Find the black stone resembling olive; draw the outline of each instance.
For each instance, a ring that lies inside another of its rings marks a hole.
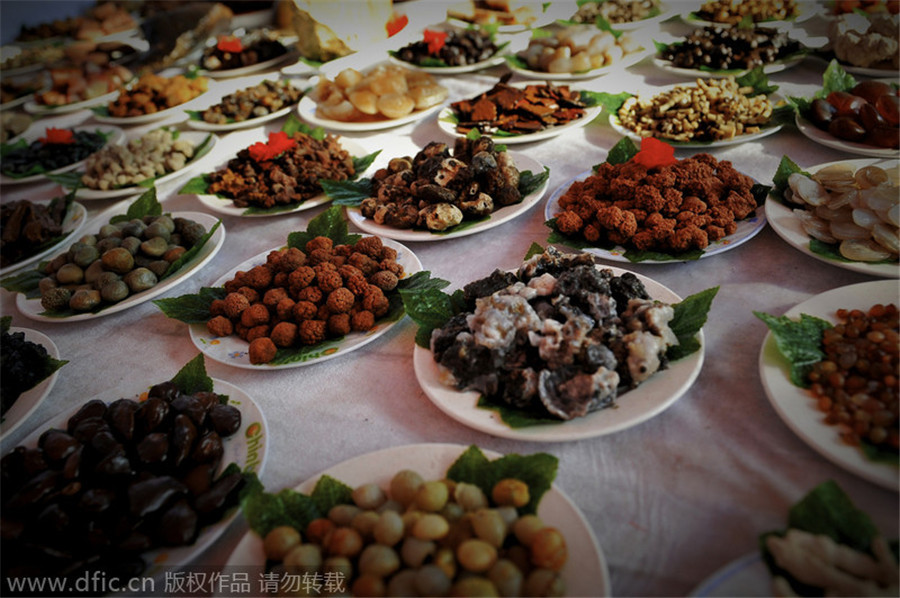
[[[213,464],[207,463],[203,463],[197,465],[188,471],[181,479],[189,491],[192,496],[198,496],[206,492],[211,487],[215,471]]]
[[[68,513],[57,503],[51,503],[44,508],[38,516],[36,522],[38,529],[47,534],[58,535],[64,534],[72,521]]]
[[[196,498],[195,503],[195,508],[201,515],[206,516],[214,513],[226,505],[231,494],[241,485],[243,478],[242,473],[235,473],[223,476],[215,482],[209,490]]]
[[[239,430],[242,422],[241,413],[238,409],[231,405],[216,404],[210,409],[208,414],[210,422],[214,430],[222,437],[227,437],[233,434]]]
[[[83,445],[81,445],[69,455],[62,469],[63,477],[66,479],[70,480],[78,478],[81,472],[81,466],[83,451]]]
[[[207,410],[202,402],[195,395],[180,395],[171,402],[171,408],[176,412],[187,415],[198,427],[202,427],[206,419]]]
[[[169,405],[165,400],[158,398],[152,397],[141,403],[135,415],[137,425],[143,434],[151,433],[164,422],[169,413]]]
[[[222,457],[224,450],[221,437],[215,431],[209,431],[202,435],[199,439],[191,455],[191,459],[195,462],[200,463],[207,463],[218,462]]]
[[[87,513],[101,513],[107,511],[115,502],[117,495],[114,491],[106,488],[91,488],[84,492],[78,502],[78,509]]]
[[[220,404],[220,396],[214,392],[208,391],[201,391],[194,394],[194,395],[200,402],[205,410],[208,411],[214,406]]]
[[[89,418],[103,417],[108,406],[102,401],[97,399],[93,399],[84,404],[76,413],[69,418],[67,425],[67,430],[71,435],[75,428],[80,421]]]
[[[43,500],[57,488],[61,475],[58,471],[52,470],[46,470],[33,477],[20,488],[4,505],[4,509],[15,510],[29,507]]]
[[[102,431],[109,431],[108,425],[101,415],[97,417],[92,417],[81,420],[71,432],[74,437],[85,444],[89,444],[95,435]]]
[[[131,464],[123,447],[121,445],[116,448],[104,456],[95,466],[94,471],[97,475],[110,477],[127,476],[133,473]]]
[[[187,500],[179,500],[162,515],[159,522],[160,538],[163,545],[174,546],[180,546],[192,543],[196,536],[198,524],[198,514],[190,505]]]
[[[821,127],[827,127],[831,121],[832,121],[837,110],[832,104],[821,98],[816,98],[812,103],[810,109],[810,116],[812,121]]]
[[[133,438],[135,426],[135,414],[140,404],[130,399],[120,399],[110,404],[106,414],[106,419],[113,430],[122,440],[129,441]]]
[[[174,417],[170,438],[171,459],[175,467],[180,467],[190,455],[193,449],[194,443],[198,435],[197,429],[191,418],[184,413],[180,413]]]
[[[105,456],[122,447],[122,446],[115,437],[110,429],[106,428],[97,432],[90,440],[90,447],[98,456]]]
[[[175,383],[171,381],[160,383],[152,386],[148,392],[149,397],[161,398],[169,402],[170,402],[181,393]]]
[[[147,435],[139,442],[136,448],[138,457],[143,464],[157,464],[165,461],[167,457],[169,449],[169,438],[167,434],[159,432],[155,432]]]
[[[138,531],[134,531],[128,536],[118,545],[117,549],[127,552],[140,553],[153,547],[153,542],[149,536]]]
[[[828,131],[834,136],[840,139],[856,142],[863,141],[866,136],[866,130],[852,118],[847,116],[842,116],[832,120],[828,127]]]
[[[176,498],[187,494],[187,488],[173,477],[169,476],[158,476],[134,483],[129,486],[127,491],[129,504],[129,511],[134,516],[143,517],[164,507]]]
[[[42,434],[39,439],[38,445],[44,452],[46,458],[53,462],[62,462],[81,444],[78,440],[66,432],[56,429],[50,429]]]

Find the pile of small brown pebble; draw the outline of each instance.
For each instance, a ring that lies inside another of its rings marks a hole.
[[[390,308],[386,293],[395,289],[403,273],[403,266],[396,261],[397,251],[383,245],[379,237],[363,237],[354,245],[335,245],[328,237],[316,237],[308,242],[302,252],[298,247],[271,251],[265,263],[246,271],[238,271],[233,279],[225,283],[226,297],[212,302],[207,328],[210,333],[219,336],[237,335],[250,343],[249,356],[252,364],[268,363],[273,360],[278,349],[304,345],[313,345],[326,339],[340,337],[354,331],[367,331],[374,327],[376,319],[386,314]]]

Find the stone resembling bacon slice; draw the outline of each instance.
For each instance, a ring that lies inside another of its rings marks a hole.
[[[580,99],[580,93],[565,86],[558,86],[551,83],[531,84],[521,89],[508,84],[508,74],[490,89],[476,97],[451,103],[451,107],[458,120],[456,131],[464,134],[475,128],[484,134],[503,132],[509,134],[527,134],[537,132],[553,126],[560,126],[584,116],[585,105]]]

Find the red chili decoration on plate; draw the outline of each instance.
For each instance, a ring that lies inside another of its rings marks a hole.
[[[234,53],[238,53],[242,52],[243,48],[241,41],[237,36],[220,36],[218,40],[217,47],[220,51]]]
[[[268,142],[258,142],[249,146],[248,150],[252,159],[257,162],[261,162],[273,160],[286,151],[296,146],[298,143],[284,132],[270,132]]]
[[[72,130],[66,129],[51,128],[46,128],[45,136],[40,138],[39,141],[44,144],[70,144],[74,143],[74,135]]]
[[[632,158],[634,162],[645,166],[648,168],[662,167],[677,163],[677,160],[674,156],[674,147],[664,142],[652,137],[642,138],[640,151]]]
[[[424,32],[424,40],[427,44],[429,54],[436,55],[444,45],[448,35],[445,31],[430,30],[426,29]]]

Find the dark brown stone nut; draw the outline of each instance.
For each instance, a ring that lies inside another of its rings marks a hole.
[[[129,296],[130,290],[128,284],[122,280],[114,280],[100,287],[100,295],[103,301],[110,303],[116,303],[124,299]]]
[[[137,237],[133,236],[129,236],[121,240],[118,246],[122,248],[127,249],[133,256],[137,254],[140,248],[142,241]]]
[[[153,222],[144,230],[143,237],[145,240],[149,240],[153,238],[162,238],[166,243],[170,240],[171,232],[162,222]]]
[[[56,271],[56,279],[59,284],[67,285],[72,284],[78,285],[84,281],[84,272],[82,268],[73,263],[66,263]]]
[[[170,262],[164,259],[150,261],[146,266],[148,269],[156,275],[158,279],[163,277],[168,270],[170,266]]]
[[[75,311],[86,312],[91,310],[99,306],[101,299],[100,292],[92,289],[82,289],[76,291],[72,296],[69,302],[69,307]]]
[[[143,241],[140,245],[140,251],[145,255],[152,257],[160,257],[164,255],[168,249],[168,241],[161,236],[156,236]]]
[[[116,247],[108,250],[102,254],[101,259],[105,268],[110,271],[121,274],[131,271],[134,266],[134,259],[132,254],[125,248]]]
[[[48,311],[58,311],[63,309],[68,305],[71,298],[71,290],[64,288],[59,287],[48,289],[46,292],[42,293],[41,302],[42,307]]]
[[[158,278],[152,271],[145,267],[140,267],[128,272],[124,277],[124,281],[132,292],[138,292],[146,290],[155,286],[158,282]]]
[[[176,231],[180,236],[181,240],[181,244],[187,247],[192,247],[198,243],[207,232],[204,226],[196,222],[184,219],[179,218],[175,219]]]
[[[81,267],[86,268],[99,258],[99,253],[97,250],[96,246],[87,245],[82,243],[75,243],[70,249],[70,255],[72,262]]]

